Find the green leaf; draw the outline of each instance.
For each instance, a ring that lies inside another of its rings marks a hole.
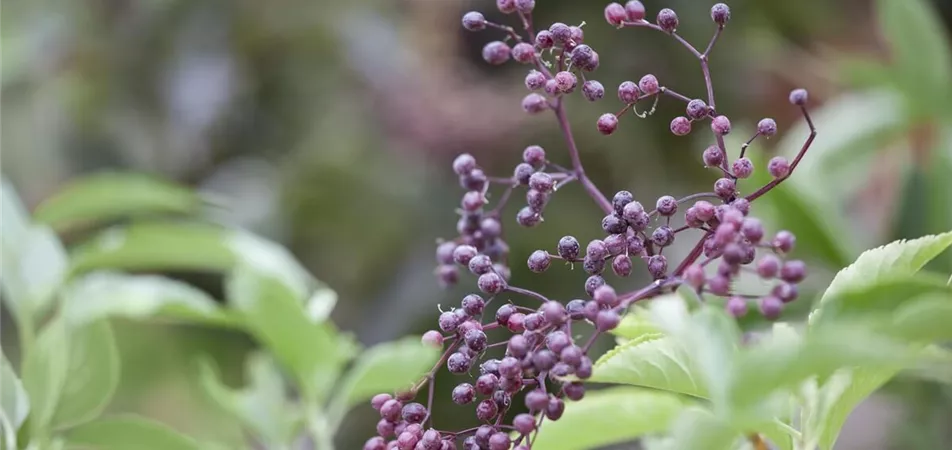
[[[840,76],[843,80],[854,88],[862,90],[874,88],[895,88],[897,85],[893,72],[890,67],[885,66],[882,62],[864,57],[857,57],[847,53],[844,52],[836,54],[832,59],[835,64],[839,66]]]
[[[158,276],[135,276],[112,272],[96,272],[84,276],[70,283],[64,290],[63,301],[64,315],[74,327],[102,318],[116,316],[138,319],[152,317],[182,321],[192,321],[206,324],[228,326],[239,326],[239,320],[235,315],[220,308],[210,296],[202,291],[185,283]]]
[[[208,397],[226,412],[234,417],[269,446],[278,447],[288,443],[302,419],[300,410],[288,402],[286,395],[287,386],[273,361],[265,353],[253,353],[247,358],[245,370],[247,385],[239,390],[233,390],[221,383],[212,362],[206,359],[200,360],[200,383]]]
[[[836,326],[836,318],[853,318],[876,315],[890,315],[905,302],[926,294],[944,294],[952,297],[952,286],[948,286],[943,278],[938,276],[921,274],[915,276],[888,274],[870,284],[862,285],[852,288],[845,288],[826,299],[823,303],[823,313],[815,318],[813,326],[820,326],[820,321]]]
[[[345,359],[336,346],[337,340],[333,328],[327,323],[316,324],[310,321],[304,309],[302,298],[278,278],[268,274],[260,273],[246,266],[239,266],[228,277],[226,291],[231,304],[241,312],[250,332],[268,348],[282,364],[295,375],[309,396],[321,398],[331,386],[339,373]]]
[[[706,410],[698,407],[687,408],[676,420],[671,427],[669,434],[673,437],[673,441],[668,444],[671,450],[679,449],[727,450],[732,448],[738,439],[740,433],[732,428],[730,424]]]
[[[914,112],[919,117],[927,116],[946,109],[944,102],[948,101],[952,95],[952,86],[949,82],[952,77],[952,48],[948,45],[949,37],[945,31],[938,12],[925,0],[876,0],[877,19],[890,47],[894,70],[898,73],[901,80],[900,84],[914,102]]]
[[[319,282],[317,288],[306,303],[306,308],[307,314],[310,320],[315,323],[320,323],[327,320],[337,303],[338,299],[337,293],[333,290]]]
[[[178,222],[161,222],[157,223],[140,223],[106,230],[89,242],[77,248],[71,253],[73,274],[98,269],[154,270],[187,270],[220,272],[227,270],[234,265],[236,258],[225,242],[226,229],[214,225]]]
[[[30,422],[34,435],[43,435],[47,431],[68,378],[70,337],[67,331],[66,322],[60,317],[56,317],[41,330],[34,345],[26,356],[23,363],[22,374],[23,385],[31,401],[31,409]]]
[[[121,416],[100,419],[83,425],[69,431],[66,442],[70,445],[90,447],[100,450],[200,450],[201,446],[194,439],[178,433],[166,425],[140,417],[132,416]]]
[[[51,422],[54,427],[63,429],[87,422],[99,416],[109,403],[118,385],[120,365],[119,354],[111,327],[104,319],[76,328],[72,328],[68,336],[69,353],[68,376],[62,390]]]
[[[14,434],[25,421],[30,411],[30,400],[20,380],[14,371],[10,363],[2,353],[0,353],[0,408],[12,426]]]
[[[439,357],[440,351],[423,345],[418,338],[410,338],[379,344],[363,352],[357,359],[353,367],[347,374],[341,388],[336,390],[337,402],[344,406],[336,413],[341,413],[381,392],[390,392],[406,388],[418,381],[430,370]]]
[[[172,183],[141,174],[127,173],[102,173],[78,179],[44,201],[36,208],[35,215],[37,221],[58,229],[64,229],[77,224],[95,224],[109,221],[124,217],[158,214],[187,214],[196,212],[203,203],[198,195],[186,188]]]
[[[651,320],[650,315],[647,309],[638,305],[633,305],[616,328],[610,332],[614,335],[626,339],[635,339],[647,334],[653,334],[660,333],[659,328]]]
[[[810,323],[817,323],[828,308],[836,308],[836,303],[829,303],[845,292],[854,291],[870,286],[885,278],[896,279],[900,277],[913,275],[952,244],[952,231],[938,235],[932,235],[909,241],[901,240],[867,251],[860,255],[854,263],[839,272],[834,278],[820,300],[818,306],[811,315]]]
[[[559,421],[547,423],[541,429],[532,447],[549,450],[584,450],[629,441],[648,434],[657,433],[666,430],[684,407],[685,403],[675,395],[627,387],[616,387],[588,393],[583,401],[569,403]]]
[[[659,333],[645,334],[619,345],[599,358],[594,366],[591,382],[626,384],[648,387],[703,398],[708,396],[706,385],[688,351],[675,339]]]
[[[898,308],[892,316],[892,322],[886,331],[891,335],[918,342],[942,342],[952,340],[952,294],[947,295],[933,295],[905,304]]]

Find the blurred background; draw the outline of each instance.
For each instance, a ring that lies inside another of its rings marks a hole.
[[[340,293],[334,321],[368,345],[435,327],[438,305],[456,305],[476,284],[467,274],[456,289],[440,290],[433,275],[435,240],[454,237],[460,190],[449,164],[458,153],[471,152],[490,175],[509,176],[527,144],[541,144],[555,163],[570,164],[554,120],[547,115],[527,117],[520,108],[526,66],[489,67],[479,58],[482,44],[502,37],[495,32],[467,33],[458,18],[468,10],[482,10],[490,20],[516,25],[515,17],[499,15],[491,1],[435,0],[352,0],[347,2],[291,0],[4,0],[0,29],[2,66],[2,170],[31,208],[79,176],[102,171],[127,170],[149,173],[195,187],[224,207],[207,211],[210,219],[244,227],[285,244],[313,273]],[[754,213],[798,233],[798,256],[811,262],[810,287],[819,288],[863,250],[896,239],[952,229],[952,44],[949,40],[952,1],[888,0],[924,4],[919,13],[891,19],[870,0],[802,0],[795,2],[733,0],[731,21],[711,57],[718,107],[734,121],[734,141],[744,141],[758,119],[773,116],[781,126],[779,136],[751,147],[761,166],[772,154],[794,155],[808,133],[797,110],[786,102],[793,87],[807,87],[820,137],[785,190],[755,203]],[[647,121],[628,116],[611,138],[599,135],[593,123],[600,113],[619,110],[614,87],[652,72],[666,85],[691,97],[704,97],[698,62],[672,39],[647,29],[614,30],[602,20],[603,1],[537,0],[536,25],[585,23],[585,41],[601,54],[601,66],[592,77],[606,85],[606,100],[590,104],[576,94],[567,101],[587,172],[606,195],[625,188],[646,204],[661,196],[708,191],[716,176],[702,168],[701,152],[709,143],[705,129],[679,139],[668,132],[668,122],[684,108],[666,97]],[[121,390],[109,410],[144,413],[192,435],[238,446],[242,434],[201,396],[195,386],[197,355],[213,354],[228,382],[240,383],[244,354],[255,345],[243,335],[192,327],[119,322],[117,328],[123,360]],[[899,378],[853,416],[838,449],[952,449],[952,392],[940,385]],[[530,231],[516,227],[517,200],[505,214],[514,284],[565,300],[582,295],[583,271],[557,267],[544,275],[531,275],[522,261],[533,249],[553,249],[559,237],[571,233],[584,242],[599,236],[601,214],[576,184],[555,194],[544,224]],[[708,14],[711,1],[644,0],[651,16],[664,6],[679,12],[681,35],[703,48],[714,29]],[[373,433],[373,410],[351,413],[339,438],[341,448],[355,448]],[[196,274],[174,274],[219,295],[220,280]],[[468,423],[470,414],[445,405],[448,422]],[[453,381],[445,376],[437,391],[445,404]],[[623,289],[648,282],[646,274],[620,283]],[[808,309],[812,294],[805,291],[795,315]],[[935,268],[952,271],[952,256]]]

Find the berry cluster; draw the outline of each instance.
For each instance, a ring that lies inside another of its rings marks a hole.
[[[611,26],[651,28],[674,37],[700,61],[708,99],[689,98],[663,85],[651,74],[619,84],[617,94],[624,106],[619,112],[602,114],[595,125],[602,134],[612,135],[625,113],[647,118],[664,95],[685,104],[685,114],[669,122],[674,135],[688,135],[696,123],[709,121],[714,143],[701,153],[703,164],[719,174],[711,190],[678,198],[668,195],[658,198],[650,211],[628,191],[619,191],[609,200],[585,174],[566,114],[565,99],[578,89],[588,102],[604,99],[604,85],[587,77],[599,67],[599,54],[584,42],[582,27],[556,23],[536,33],[533,29],[534,0],[496,0],[500,12],[517,15],[527,38],[510,26],[489,22],[477,11],[463,15],[462,26],[471,31],[493,29],[505,33],[505,39],[485,44],[481,57],[494,66],[511,60],[532,66],[524,81],[530,93],[521,100],[526,113],[553,112],[566,142],[571,168],[551,162],[542,146],[533,145],[523,149],[522,160],[508,177],[488,177],[472,155],[462,154],[453,161],[453,168],[466,192],[462,197],[456,238],[437,244],[437,273],[442,285],[459,283],[461,266],[477,277],[476,285],[482,294],[465,295],[458,308],[440,313],[437,330],[425,332],[422,343],[445,350],[438,363],[421,381],[396,397],[381,393],[371,401],[382,417],[377,427],[378,436],[367,441],[364,450],[444,450],[462,448],[466,450],[529,450],[543,421],[561,418],[566,400],[581,401],[586,391],[581,381],[593,375],[589,347],[599,335],[617,327],[627,306],[687,284],[704,297],[726,297],[726,308],[735,318],[747,314],[749,303],[756,302],[762,315],[771,320],[779,317],[784,304],[797,298],[797,284],[807,276],[804,262],[785,259],[795,245],[795,237],[785,230],[768,237],[760,221],[751,215],[753,202],[789,177],[817,134],[806,108],[807,91],[794,89],[789,99],[803,114],[812,131],[792,163],[777,156],[766,165],[773,180],[743,196],[739,184],[757,169],[744,154],[756,138],[775,136],[778,124],[769,117],[759,121],[756,132],[741,148],[737,159],[729,162],[724,136],[731,132],[731,120],[717,110],[707,59],[731,15],[726,4],[713,5],[710,16],[717,29],[703,53],[677,34],[678,16],[672,9],[659,10],[655,23],[645,20],[646,10],[640,1],[608,4],[603,14]],[[589,275],[583,286],[588,298],[562,302],[510,284],[509,247],[502,238],[502,211],[515,192],[525,188],[525,204],[515,215],[515,222],[526,228],[542,224],[545,209],[556,190],[577,181],[605,214],[600,223],[605,236],[583,246],[573,235],[560,238],[553,253],[540,249],[528,255],[527,264],[531,272],[545,273],[556,259],[577,264]],[[432,428],[433,378],[444,365],[450,373],[468,378],[453,389],[452,400],[459,405],[473,405],[479,426],[459,431],[442,431]],[[629,277],[636,267],[644,267],[654,281],[639,290],[619,294],[606,279],[608,266],[616,277]],[[776,282],[768,294],[736,293],[732,282],[745,271]],[[675,265],[663,251],[690,232],[701,234],[690,253]],[[491,319],[487,319],[490,303],[508,292],[538,300],[537,309],[507,303],[497,306]],[[593,325],[596,331],[580,346],[571,328],[581,321]],[[495,183],[504,189],[493,209],[486,210],[488,190]],[[518,393],[527,411],[509,417]],[[412,401],[425,386],[430,386],[427,405]],[[486,331],[501,330],[507,338],[491,343]],[[505,347],[502,359],[485,356],[492,347]],[[638,113],[637,103],[647,100],[653,102],[649,110]]]

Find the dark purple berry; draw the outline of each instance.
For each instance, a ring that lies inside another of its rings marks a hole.
[[[696,289],[702,287],[705,281],[705,276],[704,269],[700,265],[692,264],[686,268],[682,276],[686,283],[690,286]]]
[[[638,84],[640,91],[647,95],[650,95],[658,93],[660,88],[659,83],[656,77],[652,74],[648,74],[641,78]]]
[[[580,382],[571,382],[563,385],[563,391],[568,399],[573,401],[577,401],[581,400],[584,396],[585,390],[584,385]]]
[[[488,421],[492,419],[496,416],[498,412],[498,408],[495,402],[491,399],[487,399],[482,401],[477,405],[476,412],[477,418],[482,421]]]
[[[498,274],[494,272],[489,272],[480,275],[477,281],[477,284],[480,290],[488,294],[493,295],[500,293],[506,288],[506,281]]]
[[[626,230],[628,225],[623,219],[614,214],[609,214],[602,219],[601,225],[604,232],[610,234],[615,234],[624,233]]]
[[[627,191],[619,191],[612,197],[612,203],[613,209],[617,214],[622,215],[623,213],[623,209],[626,205],[634,200],[631,192]]]
[[[537,33],[535,43],[536,46],[541,49],[548,49],[553,47],[554,43],[554,38],[551,32],[547,30],[542,30]]]
[[[621,319],[619,314],[613,310],[601,310],[596,317],[595,325],[598,330],[603,332],[611,330],[617,327]]]
[[[715,209],[714,205],[706,201],[702,200],[696,202],[693,207],[696,212],[698,220],[701,220],[702,222],[706,222],[714,218],[715,213]]]
[[[778,298],[784,303],[788,303],[796,299],[798,295],[798,290],[794,284],[784,283],[780,283],[772,289],[772,294]]]
[[[469,262],[478,254],[476,248],[470,245],[460,245],[455,248],[453,252],[453,259],[456,263],[461,265],[468,266]]]
[[[595,80],[588,80],[582,84],[582,92],[584,97],[588,100],[594,102],[599,100],[603,98],[605,94],[605,90],[603,85],[599,82]]]
[[[708,290],[713,294],[721,296],[724,296],[728,294],[730,290],[730,279],[723,276],[719,275],[712,278],[708,281]]]
[[[533,227],[539,224],[542,220],[541,214],[535,211],[531,207],[527,206],[519,211],[516,216],[517,222],[520,226],[529,227]]]
[[[524,398],[526,406],[531,413],[541,412],[547,407],[549,400],[549,396],[542,390],[537,389],[528,392]]]
[[[575,47],[572,51],[570,57],[573,65],[579,66],[583,66],[591,62],[592,55],[594,54],[594,50],[590,46],[582,44]],[[578,29],[577,27],[572,27],[573,30]]]
[[[671,9],[665,8],[660,10],[657,16],[657,24],[665,31],[670,33],[675,31],[679,23],[679,20],[676,13]]]
[[[593,296],[596,289],[597,289],[605,284],[604,278],[598,275],[592,275],[586,280],[585,285],[585,291],[589,296]]]
[[[567,319],[567,314],[564,306],[559,301],[549,301],[542,305],[541,312],[547,323],[558,325],[562,324]]]
[[[593,292],[593,298],[599,305],[612,307],[617,305],[617,300],[618,302],[616,291],[610,286],[606,284],[599,287]]]
[[[596,260],[600,260],[605,258],[610,255],[607,247],[603,241],[595,239],[589,242],[586,249],[586,256]]]
[[[368,439],[363,446],[363,450],[384,450],[387,448],[385,438],[379,436]]]
[[[806,266],[804,262],[799,260],[792,260],[784,263],[780,272],[780,278],[785,281],[791,283],[799,283],[806,277]]]
[[[498,219],[492,217],[488,217],[483,219],[480,223],[480,230],[482,233],[484,238],[492,239],[500,236],[502,232],[501,224]]]
[[[573,368],[577,368],[581,363],[584,353],[581,348],[575,345],[571,345],[564,348],[559,353],[561,361],[573,367]]]
[[[587,379],[592,376],[593,366],[591,359],[584,355],[581,362],[576,369],[575,375],[581,379]]]
[[[790,169],[790,165],[784,157],[780,156],[776,156],[771,159],[768,163],[768,173],[775,178],[782,178],[786,177],[789,173]]]
[[[753,164],[749,158],[743,157],[745,158],[740,158],[734,161],[732,165],[732,171],[734,175],[738,178],[743,179],[750,177],[753,172],[754,168]]]
[[[627,247],[627,235],[623,233],[618,233],[616,234],[608,234],[603,241],[610,255],[617,255],[623,253]]]
[[[511,441],[509,437],[506,433],[502,432],[497,432],[491,436],[489,441],[488,450],[509,450],[511,447]]]
[[[675,239],[675,235],[673,231],[670,227],[666,226],[662,226],[655,229],[652,234],[651,239],[654,244],[660,247],[665,247],[671,245]]]
[[[537,371],[542,372],[547,371],[553,367],[557,361],[556,355],[551,351],[547,349],[544,349],[534,352],[532,359],[533,366]]]
[[[764,118],[758,122],[757,128],[759,134],[768,137],[774,136],[777,132],[777,124],[773,119],[769,118]]]
[[[584,32],[580,26],[571,26],[569,27],[571,34],[571,41],[576,45],[581,44],[584,40]],[[574,49],[571,50],[574,52]]]
[[[462,405],[471,403],[475,398],[475,390],[472,384],[466,383],[461,383],[454,388],[452,392],[452,401],[457,404]]]
[[[506,325],[509,330],[514,333],[520,333],[526,330],[524,324],[526,318],[525,314],[516,312],[511,315],[508,319]]]
[[[535,57],[535,49],[533,45],[528,43],[522,42],[513,46],[511,50],[512,59],[520,63],[527,64],[532,63]]]
[[[731,130],[731,124],[729,119],[726,116],[720,115],[711,120],[711,128],[714,133],[721,136],[729,134]]]
[[[538,330],[545,326],[545,320],[542,314],[538,313],[531,313],[526,315],[524,322],[524,326],[526,330],[533,331]]]
[[[481,329],[473,329],[466,332],[464,336],[464,341],[469,348],[477,352],[481,352],[487,348],[487,336]]]
[[[545,413],[546,417],[551,420],[556,421],[561,417],[564,412],[565,404],[561,399],[553,397],[554,398],[549,399],[548,405],[546,406]]]
[[[630,222],[638,220],[638,216],[645,212],[643,205],[636,201],[632,201],[625,204],[622,208],[622,217],[626,220]]]
[[[672,216],[677,212],[678,208],[678,202],[674,197],[665,195],[659,198],[656,203],[656,208],[659,214],[663,216]]]
[[[711,17],[714,22],[722,26],[726,24],[730,19],[730,10],[727,4],[721,3],[716,3],[711,9]]]
[[[569,301],[566,305],[566,310],[568,315],[571,320],[581,320],[585,318],[584,313],[585,301],[580,299],[576,299]]]
[[[496,0],[496,4],[499,11],[505,14],[510,14],[516,11],[516,7],[515,2],[517,0]]]
[[[545,151],[541,146],[535,145],[526,146],[522,156],[524,162],[534,167],[540,167],[544,165],[546,161],[546,155]]]
[[[531,176],[529,180],[529,184],[530,188],[535,189],[542,192],[551,192],[554,186],[554,182],[550,174],[543,172],[536,172]]]
[[[595,275],[600,274],[604,271],[606,264],[606,260],[602,259],[596,259],[586,256],[583,260],[583,270],[587,273],[591,275]]]
[[[530,72],[526,75],[525,82],[524,82],[527,89],[534,91],[542,89],[544,87],[546,80],[545,75],[540,72],[536,70],[530,70]]]
[[[727,312],[737,319],[746,315],[748,311],[748,307],[747,302],[744,298],[735,296],[728,299],[725,306]]]
[[[618,122],[618,118],[612,113],[605,113],[598,118],[597,124],[597,128],[602,134],[607,135],[611,135],[617,128]]]
[[[724,160],[724,155],[716,145],[712,145],[707,148],[703,153],[703,160],[706,167],[716,167],[721,165]]]
[[[627,248],[629,255],[640,256],[644,249],[644,242],[641,237],[636,235],[632,235],[627,237]]]
[[[796,89],[790,92],[789,99],[790,103],[794,105],[802,106],[806,104],[808,100],[808,92],[804,89]]]
[[[479,316],[483,312],[485,305],[485,300],[480,296],[475,294],[471,294],[464,297],[461,303],[462,309],[468,316]]]
[[[741,231],[745,238],[751,243],[756,244],[760,242],[763,237],[764,233],[763,227],[759,219],[751,217],[749,218],[745,218],[741,226]]]
[[[516,416],[513,420],[513,425],[516,431],[521,434],[526,435],[530,433],[536,428],[535,419],[531,414],[523,413]]]
[[[621,4],[613,2],[607,5],[604,10],[604,18],[610,25],[619,26],[626,20],[627,16],[626,10]]]
[[[599,56],[598,52],[593,51],[590,59],[587,61],[579,64],[579,66],[582,70],[587,72],[591,72],[597,69],[599,65]]]
[[[395,431],[395,424],[392,422],[385,419],[380,419],[377,423],[376,427],[377,433],[380,437],[385,438],[389,437],[394,435]]]
[[[475,442],[478,446],[479,449],[485,449],[488,445],[489,439],[495,432],[495,428],[490,425],[483,425],[478,428],[473,437]]]
[[[507,356],[501,360],[499,364],[499,368],[500,376],[504,378],[515,378],[521,376],[521,366],[519,360],[513,357]]]
[[[689,101],[686,107],[686,113],[687,117],[691,119],[696,120],[700,119],[707,115],[707,104],[703,100],[699,99],[694,99]]]
[[[762,315],[769,320],[776,320],[781,315],[783,308],[783,303],[779,298],[772,296],[766,296],[760,300],[759,308]]]
[[[453,255],[457,245],[455,242],[450,241],[446,241],[438,245],[436,252],[436,258],[438,263],[443,264],[453,264],[454,260]]]
[[[491,395],[495,390],[498,384],[498,376],[491,374],[483,374],[477,378],[476,382],[475,389],[479,394],[486,396]]]
[[[485,187],[488,181],[484,172],[479,169],[474,169],[468,174],[460,177],[460,185],[465,189],[473,191],[482,191]]]
[[[535,6],[535,0],[515,0],[515,6],[518,11],[525,14],[532,12]]]
[[[637,102],[640,93],[637,85],[632,81],[623,81],[619,86],[617,92],[618,97],[621,102],[627,104],[631,104]]]
[[[597,317],[598,313],[601,309],[597,302],[593,300],[586,303],[584,309],[584,315],[587,320],[594,323]]]
[[[527,185],[530,177],[534,172],[535,174],[535,169],[530,165],[526,163],[521,163],[516,166],[514,170],[513,177],[515,181],[522,185]]]
[[[741,264],[745,257],[746,253],[745,249],[740,244],[734,243],[728,243],[724,248],[723,253],[723,257],[724,261],[730,264],[735,266]]]
[[[773,247],[779,251],[783,253],[789,253],[793,248],[795,244],[796,240],[795,236],[791,232],[784,230],[777,232],[772,242]]]
[[[516,335],[511,337],[507,345],[507,350],[509,355],[519,358],[525,357],[528,352],[529,348],[529,344],[526,338],[522,335]]]
[[[666,258],[662,255],[654,255],[649,258],[648,263],[648,268],[649,272],[654,279],[660,279],[664,277],[667,271],[667,262]]]
[[[508,44],[501,41],[494,41],[487,44],[483,47],[482,54],[483,59],[488,63],[494,65],[499,65],[505,63],[510,57],[511,50]]]
[[[468,265],[469,270],[475,275],[482,275],[487,273],[492,270],[492,262],[490,258],[485,255],[480,254],[471,258]]]
[[[474,11],[470,11],[462,16],[462,24],[465,29],[471,31],[478,31],[482,30],[486,28],[486,22],[484,17],[481,13]]]
[[[614,273],[618,276],[623,277],[627,277],[631,275],[632,267],[632,262],[631,258],[627,255],[622,254],[615,257],[612,262],[612,268]]]
[[[464,353],[459,352],[455,352],[450,355],[447,361],[447,368],[452,373],[459,374],[467,372],[470,368],[472,364],[472,359]]]
[[[382,393],[383,394],[378,394],[374,396],[371,400],[371,404],[374,410],[380,411],[383,405],[388,401],[392,399],[392,397],[390,394]]]
[[[625,9],[628,21],[634,22],[639,21],[644,19],[645,15],[645,7],[640,1],[636,0],[630,0],[625,5]]]
[[[434,330],[430,330],[423,334],[421,341],[425,345],[437,349],[442,348],[443,344],[443,337],[438,331]]]
[[[411,424],[416,424],[421,423],[427,414],[427,410],[425,406],[419,403],[409,403],[402,408],[402,419]]]
[[[497,322],[501,325],[507,325],[510,317],[517,311],[513,305],[509,304],[505,304],[497,309],[495,316]]]
[[[472,172],[476,167],[476,160],[472,155],[464,153],[456,157],[453,163],[453,169],[456,174],[461,176],[466,175]]]
[[[714,186],[714,190],[715,194],[722,198],[726,200],[731,198],[735,195],[736,191],[736,184],[732,179],[728,178],[720,178],[715,182]]]
[[[548,31],[551,33],[553,38],[556,43],[563,44],[571,39],[571,30],[569,26],[565,24],[560,22],[556,22],[550,26]]]
[[[554,78],[557,83],[559,91],[563,93],[570,93],[574,91],[577,86],[578,79],[577,79],[576,75],[571,72],[567,71],[561,71],[556,74]]]
[[[532,114],[537,114],[549,108],[549,105],[545,97],[537,93],[530,93],[523,98],[522,102],[522,106],[525,112]]]
[[[572,236],[564,236],[559,241],[557,248],[558,255],[568,261],[573,261],[577,259],[580,251],[580,245],[576,238]]]
[[[548,253],[542,250],[536,250],[529,256],[528,261],[528,266],[530,270],[536,273],[540,273],[545,272],[548,268],[550,264],[550,257]]]
[[[686,117],[682,116],[677,116],[671,121],[670,126],[670,130],[674,135],[679,136],[684,136],[690,133],[691,129],[691,124],[690,120]]]
[[[450,333],[455,332],[460,322],[459,317],[455,313],[451,311],[447,311],[442,313],[439,317],[438,323],[441,330]]]

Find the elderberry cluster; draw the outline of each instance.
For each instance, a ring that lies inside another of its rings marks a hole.
[[[491,22],[478,12],[465,13],[462,26],[469,31],[496,30],[505,38],[485,44],[481,57],[495,66],[511,60],[531,66],[523,82],[530,92],[520,103],[527,113],[553,112],[563,133],[571,166],[566,168],[550,160],[543,148],[534,144],[522,150],[522,160],[507,177],[489,177],[470,154],[459,155],[451,164],[463,188],[456,237],[437,244],[437,276],[444,287],[458,283],[465,269],[474,274],[479,292],[465,296],[457,307],[439,314],[438,328],[424,333],[423,344],[444,350],[439,362],[421,381],[395,397],[380,393],[371,402],[380,415],[376,436],[365,443],[364,450],[450,450],[530,450],[544,421],[562,417],[566,400],[579,401],[586,395],[582,381],[592,377],[593,364],[588,352],[596,337],[617,327],[625,310],[634,302],[646,300],[687,284],[703,298],[724,297],[727,311],[737,318],[746,314],[752,302],[767,319],[777,319],[785,304],[797,298],[797,284],[807,276],[804,262],[787,258],[796,240],[787,230],[768,236],[760,220],[751,215],[753,202],[789,177],[817,134],[805,106],[808,96],[804,89],[793,90],[788,101],[800,109],[812,132],[793,161],[774,156],[765,167],[773,180],[760,187],[747,187],[741,183],[757,170],[744,153],[758,137],[769,138],[778,133],[775,120],[762,118],[755,133],[740,149],[736,159],[730,161],[723,137],[731,132],[731,120],[717,109],[708,65],[709,55],[730,18],[730,8],[721,2],[712,7],[710,15],[717,29],[703,53],[677,34],[679,19],[673,9],[660,9],[654,23],[647,21],[642,2],[610,3],[603,12],[607,23],[618,28],[648,28],[673,36],[699,60],[705,81],[707,100],[681,95],[650,74],[618,84],[617,94],[623,109],[600,116],[595,125],[602,134],[612,135],[625,115],[647,118],[663,97],[685,104],[685,114],[670,120],[672,134],[686,136],[698,123],[709,122],[713,143],[700,153],[702,163],[718,173],[710,191],[678,197],[665,194],[647,208],[629,191],[618,191],[609,200],[585,174],[566,114],[566,99],[577,90],[588,102],[604,99],[604,85],[587,77],[600,66],[599,54],[584,42],[582,28],[558,22],[535,33],[532,18],[535,0],[496,0],[501,13],[517,15],[525,35],[510,26]],[[533,273],[550,271],[553,260],[563,260],[567,271],[579,266],[588,276],[582,287],[588,297],[561,301],[511,284],[509,247],[503,239],[504,206],[524,190],[525,202],[513,216],[519,226],[538,227],[555,191],[578,182],[604,213],[600,223],[604,236],[583,246],[574,236],[564,236],[554,246],[554,253],[542,248],[531,253],[525,262]],[[458,432],[433,429],[433,379],[442,368],[463,379],[452,390],[452,402],[471,407],[479,425]],[[615,277],[630,277],[636,269],[646,271],[654,281],[638,290],[618,293],[606,279],[609,265]],[[745,271],[774,283],[767,293],[737,292],[734,281]],[[692,238],[696,239],[693,249],[679,261],[670,261],[664,251],[677,240]],[[539,307],[518,306],[502,298],[509,293],[537,300]],[[580,345],[572,328],[585,323],[594,327],[594,334]],[[497,185],[503,190],[494,205],[488,209],[490,186]],[[424,386],[429,386],[427,405],[414,401]],[[487,351],[495,347],[506,349],[501,358],[489,357]],[[639,102],[650,101],[651,107],[638,113]],[[509,414],[521,403],[527,412]]]

